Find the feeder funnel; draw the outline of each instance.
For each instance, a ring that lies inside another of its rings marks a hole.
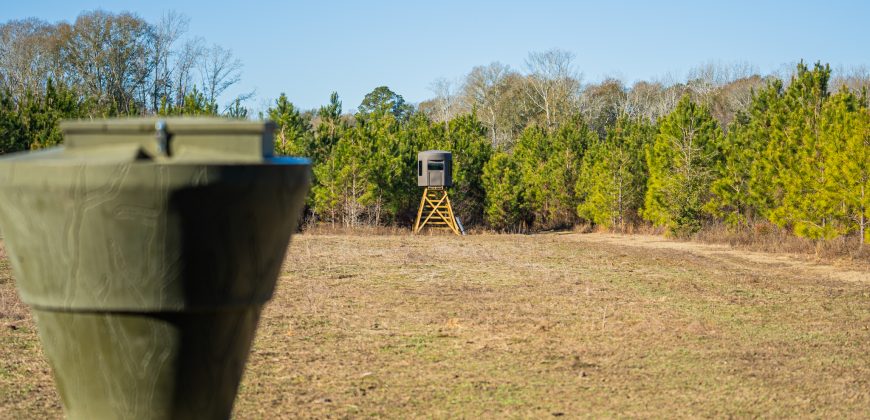
[[[229,418],[262,307],[271,297],[290,238],[295,229],[309,184],[309,160],[272,156],[273,124],[231,120],[177,118],[80,121],[61,123],[66,146],[38,152],[15,154],[0,159],[0,222],[21,299],[31,307],[67,416],[72,419],[114,419]]]

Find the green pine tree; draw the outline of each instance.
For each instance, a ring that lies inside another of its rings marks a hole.
[[[317,113],[317,124],[315,129],[313,146],[307,155],[316,163],[324,162],[331,152],[333,147],[337,144],[343,133],[347,129],[347,125],[342,119],[342,104],[336,92],[332,92],[330,96],[329,104],[320,107]]]
[[[647,151],[646,158],[649,171],[649,175],[642,216],[657,226],[667,227],[671,234],[684,235],[693,233],[701,228],[703,216],[702,208],[709,199],[709,185],[715,178],[715,171],[720,158],[721,131],[707,108],[695,104],[687,94],[680,101],[674,111],[662,120],[654,143]]]
[[[194,86],[192,90],[184,96],[181,103],[171,104],[167,98],[163,97],[159,108],[157,114],[163,116],[218,116],[218,107],[217,103],[208,101],[205,95]]]
[[[627,225],[635,223],[643,203],[648,174],[644,152],[655,136],[655,126],[642,122],[633,122],[623,117],[616,121],[616,126],[608,130],[604,141],[594,143],[587,152],[583,159],[582,175],[575,186],[580,203],[576,208],[579,216],[605,228],[618,227],[623,230]]]
[[[530,215],[526,210],[523,200],[524,195],[520,183],[523,176],[517,164],[513,161],[512,156],[502,152],[497,152],[484,167],[482,181],[486,193],[485,208],[485,217],[490,226],[496,229],[504,231],[523,231],[530,225],[531,219]]]
[[[483,185],[482,178],[485,164],[490,160],[494,152],[485,127],[474,113],[458,116],[449,121],[449,129],[446,135],[445,146],[434,144],[426,146],[431,149],[445,149],[453,152],[453,176],[454,186],[451,192],[451,199],[454,204],[454,210],[464,223],[468,225],[478,224],[484,222],[484,212],[486,192]]]
[[[707,211],[740,230],[760,217],[767,217],[771,208],[775,207],[781,200],[780,188],[776,186],[773,177],[776,173],[773,164],[766,159],[767,149],[770,143],[782,143],[786,132],[783,118],[785,107],[783,96],[782,81],[772,80],[765,88],[753,93],[752,100],[747,110],[738,112],[722,144],[723,159],[717,169],[717,178],[711,185],[712,198],[705,207]]]
[[[62,84],[56,83],[49,79],[46,84],[45,92],[41,95],[28,92],[20,105],[20,118],[25,134],[27,143],[30,149],[40,149],[55,146],[62,143],[63,139],[59,126],[59,122],[64,119],[75,119],[85,117],[88,113],[90,106],[90,102],[82,99],[75,91]]]
[[[800,62],[796,73],[783,96],[783,111],[781,115],[784,135],[780,138],[771,138],[761,160],[766,163],[766,171],[762,174],[769,178],[773,187],[771,194],[774,199],[774,205],[768,213],[768,218],[779,226],[792,228],[795,234],[813,239],[832,238],[838,234],[834,222],[833,207],[837,204],[826,199],[823,189],[829,178],[829,168],[824,166],[822,156],[825,146],[820,135],[822,111],[829,96],[827,87],[830,76],[830,68],[817,63],[812,70]]]
[[[318,181],[312,188],[313,200],[313,213],[333,224],[338,223],[346,227],[355,227],[361,224],[365,211],[363,196],[370,188],[367,170],[363,158],[365,149],[358,134],[354,130],[350,130],[341,138],[325,161],[315,166],[314,171],[315,176]]]
[[[22,126],[20,113],[17,108],[11,94],[7,91],[0,91],[0,154],[10,153],[23,151],[29,148],[29,141]]]
[[[868,222],[870,218],[870,112],[854,94],[844,90],[830,98],[823,108],[820,126],[820,166],[825,168],[825,184],[811,197],[815,202],[827,204],[828,212],[824,226],[817,226],[803,222],[796,223],[795,230],[809,237],[819,236],[828,238],[857,231],[861,247],[870,237]]]
[[[282,155],[290,155],[305,156],[309,150],[310,124],[301,114],[297,108],[289,101],[283,92],[276,101],[274,107],[270,107],[267,111],[268,118],[275,123],[276,127],[275,132],[275,153]]]

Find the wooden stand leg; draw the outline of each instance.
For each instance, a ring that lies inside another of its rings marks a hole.
[[[415,234],[419,232],[422,227],[420,223],[422,214],[424,209],[426,199],[428,192],[428,187],[424,189],[417,215],[415,223],[414,232]]]

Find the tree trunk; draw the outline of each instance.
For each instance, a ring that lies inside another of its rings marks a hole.
[[[859,238],[860,243],[859,247],[862,248],[865,242],[865,231],[867,222],[865,216],[867,209],[863,204],[865,201],[865,189],[863,185],[861,187],[861,201],[862,205],[860,211],[859,222],[860,240]]]

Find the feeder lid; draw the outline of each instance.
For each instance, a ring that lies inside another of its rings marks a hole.
[[[20,161],[30,163],[60,164],[66,161],[77,164],[88,163],[113,163],[138,161],[170,164],[175,163],[254,163],[272,160],[274,123],[224,119],[215,117],[179,117],[163,118],[152,117],[148,118],[129,118],[65,121],[59,124],[64,137],[64,146],[32,153],[17,153],[1,159],[5,161]]]

